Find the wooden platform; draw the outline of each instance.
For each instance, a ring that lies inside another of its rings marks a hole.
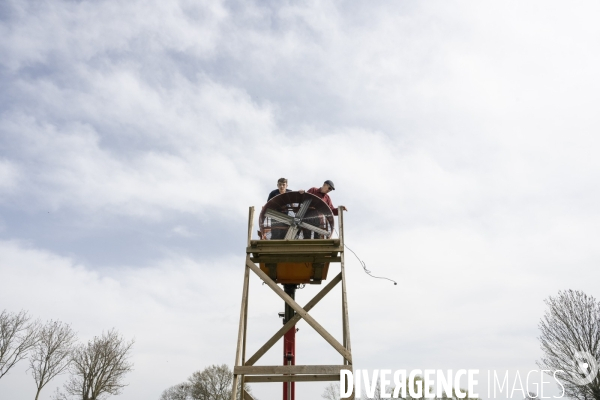
[[[339,239],[312,239],[308,240],[251,240],[245,252],[251,256],[251,261],[260,263],[273,262],[340,262],[339,252],[343,252],[343,247]]]
[[[259,263],[261,270],[277,283],[284,284],[319,284],[326,279],[331,262],[341,262],[341,256],[343,248],[339,239],[313,239],[301,240],[251,240],[247,252],[252,262]]]

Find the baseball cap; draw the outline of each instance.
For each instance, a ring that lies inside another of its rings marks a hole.
[[[333,182],[330,180],[326,180],[324,183],[329,185],[330,186],[332,190],[336,190],[335,189]]]

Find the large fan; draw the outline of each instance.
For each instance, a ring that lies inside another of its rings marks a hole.
[[[261,239],[273,240],[314,239],[330,239],[333,229],[334,223],[333,213],[326,203],[318,197],[309,193],[287,192],[273,197],[263,208],[259,217]]]

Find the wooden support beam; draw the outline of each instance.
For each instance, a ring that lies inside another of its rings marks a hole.
[[[249,279],[249,269],[247,266],[245,269],[243,288],[241,308],[240,313],[240,318],[238,336],[235,365],[241,365],[241,357],[243,346],[245,322],[246,308],[247,301],[248,297]],[[247,264],[248,262],[248,256],[247,258]]]
[[[339,378],[340,371],[344,370],[348,370],[352,371],[352,366],[344,365],[283,365],[281,366],[238,366],[234,367],[234,374],[239,375],[321,375],[328,375],[337,374]]]
[[[243,345],[241,358],[241,365],[244,365],[246,360],[246,347],[247,339],[246,341],[247,335],[247,330],[248,308],[248,301],[245,302],[244,316],[243,337],[243,342],[242,340]],[[247,297],[249,297],[249,288],[248,286],[247,293]]]
[[[336,239],[326,239],[286,240],[282,239],[264,240],[251,240],[249,246],[254,247],[276,247],[284,245],[291,245],[299,247],[304,246],[340,246],[340,238]]]
[[[344,247],[344,243],[343,228],[344,230],[343,223],[343,216],[344,210],[341,208],[344,206],[338,206],[338,215],[339,235],[339,245],[342,249],[342,252]]]
[[[233,380],[233,384],[231,400],[237,400],[237,389],[239,385],[241,378],[241,376],[239,375],[234,375]]]
[[[247,318],[248,295],[249,283],[249,270],[248,266],[249,258],[247,255],[244,277],[240,315],[240,317],[236,355],[234,365],[243,365],[245,354]],[[237,400],[237,390],[239,384],[243,388],[244,381],[243,376],[234,375],[233,382],[232,395],[231,400]],[[251,240],[252,229],[253,223],[254,207],[249,207],[248,234],[247,243],[250,244]]]
[[[243,391],[243,400],[256,400],[244,389],[246,388],[242,389]]]
[[[248,230],[247,242],[247,246],[250,246],[252,239],[251,241],[253,225],[254,212],[254,208],[252,205],[249,209],[249,213]]]
[[[245,278],[246,292],[246,299],[245,303],[244,312],[243,341],[243,345],[241,358],[241,365],[244,365],[246,357],[247,329],[248,307],[249,287],[249,283]],[[253,206],[249,208],[248,234],[247,243],[250,244],[251,240],[253,226],[254,210]],[[242,376],[242,388],[244,385],[244,380]]]
[[[255,353],[244,365],[247,366],[252,366],[282,337],[301,319],[300,315],[296,314]],[[341,272],[335,277],[323,289],[308,302],[304,308],[306,312],[310,311],[315,305],[341,281],[342,276]]]
[[[323,253],[327,253],[338,252],[343,251],[343,248],[338,246],[310,246],[306,245],[302,246],[286,245],[280,245],[282,246],[256,247],[247,247],[246,252],[254,254],[290,254],[317,253],[315,254]]]
[[[351,353],[351,348],[350,333],[348,311],[348,306],[346,288],[345,274],[344,255],[343,250],[340,254],[341,258],[341,264],[342,284],[342,313],[343,335],[343,344],[347,351]],[[340,209],[338,215],[338,219],[340,231],[340,240],[341,246],[344,246],[343,227],[343,210]],[[343,362],[346,362],[345,358]]]
[[[243,343],[245,336],[246,321],[247,302],[249,282],[249,269],[246,265],[245,271],[242,297],[242,301],[240,315],[240,320],[237,345],[236,356],[234,365],[242,365],[241,355],[243,351],[244,344]],[[232,400],[237,400],[237,388],[240,382],[241,377],[234,374],[234,379],[232,393]]]
[[[351,345],[350,332],[348,310],[348,303],[346,289],[345,273],[344,268],[343,260],[344,256],[342,255],[342,300],[343,325],[344,339],[344,346],[349,353],[351,353]]]
[[[251,261],[257,263],[271,263],[290,262],[303,263],[307,262],[318,263],[322,263],[326,262],[333,263],[337,263],[341,262],[341,258],[336,256],[332,257],[330,253],[324,253],[322,254],[291,254],[287,255],[273,254],[259,254],[255,257],[251,255]]]
[[[328,374],[326,375],[282,375],[278,376],[274,375],[259,375],[255,376],[251,375],[246,377],[246,382],[251,383],[279,382],[297,382],[330,381],[340,381],[340,374]]]
[[[246,265],[251,269],[279,296],[314,329],[333,347],[347,360],[349,364],[352,364],[352,357],[350,352],[343,346],[313,318],[287,294],[271,279],[259,268],[255,264],[251,262],[247,255]]]

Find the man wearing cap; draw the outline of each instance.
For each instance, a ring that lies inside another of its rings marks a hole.
[[[333,182],[330,180],[326,180],[321,188],[313,187],[306,192],[316,196],[322,199],[328,206],[332,211],[334,215],[338,216],[338,208],[334,208],[331,199],[327,193],[333,190],[335,190]],[[310,239],[313,234],[316,240],[322,237],[321,236],[307,229],[303,229],[303,239]],[[318,213],[313,210],[309,210],[306,215],[307,223],[311,223],[313,225],[320,225],[317,223],[313,223],[309,222],[311,219],[318,218]],[[347,208],[344,206],[340,206],[342,210],[347,211]],[[315,222],[319,220],[317,219]]]
[[[335,190],[334,183],[330,180],[326,180],[321,188],[313,187],[306,192],[317,196],[323,200],[329,207],[332,211],[334,215],[338,216],[338,208],[334,208],[331,200],[328,194],[331,191]],[[342,210],[347,211],[347,208],[344,206],[340,206]]]

